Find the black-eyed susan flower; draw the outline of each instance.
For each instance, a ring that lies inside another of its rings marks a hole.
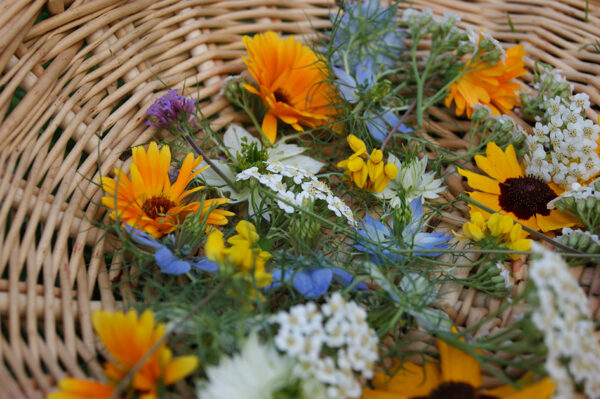
[[[494,142],[489,142],[486,149],[486,156],[476,155],[475,160],[478,167],[486,173],[489,177],[459,168],[458,172],[467,179],[470,186],[477,191],[469,193],[470,198],[493,210],[509,216],[515,220],[534,230],[544,232],[571,226],[577,221],[572,217],[561,211],[548,209],[547,204],[563,192],[560,187],[552,183],[547,183],[536,177],[525,175],[521,166],[517,160],[513,145],[509,145],[504,153]],[[474,205],[470,205],[472,213],[480,211],[486,219],[490,216],[487,212],[481,210]]]
[[[496,248],[503,245],[508,249],[516,251],[529,251],[531,248],[531,239],[526,238],[528,234],[522,229],[520,224],[514,222],[510,216],[494,213],[486,220],[481,212],[476,211],[471,214],[471,220],[463,225],[463,235],[474,241],[480,246],[485,247]],[[510,255],[512,259],[516,259],[521,255],[515,254]]]
[[[374,389],[367,388],[363,389],[362,399],[524,399],[534,398],[539,399],[549,399],[554,391],[554,386],[551,380],[547,378],[535,383],[523,386],[519,390],[507,385],[480,393],[482,378],[479,364],[475,358],[457,348],[451,346],[441,340],[437,341],[440,354],[440,365],[428,361],[422,366],[409,362],[403,363],[401,369],[391,378],[382,373],[376,373],[372,382]]]
[[[342,161],[337,164],[338,167],[343,168],[357,187],[376,192],[380,192],[389,184],[390,180],[395,178],[398,172],[397,168],[392,162],[384,163],[383,160],[384,155],[382,151],[378,149],[374,149],[369,156],[364,142],[357,137],[351,134],[347,138],[348,143],[354,152],[349,158]]]
[[[114,393],[116,384],[121,381],[165,334],[165,326],[161,323],[155,323],[153,313],[148,309],[140,317],[134,309],[126,313],[105,311],[95,311],[92,316],[92,323],[98,336],[114,361],[107,362],[104,366],[104,372],[109,381],[107,384],[86,380],[68,378],[59,383],[60,390],[49,395],[49,399],[107,398]],[[131,386],[127,388],[128,396],[132,389],[137,391],[141,398],[150,399],[158,398],[157,392],[160,385],[170,385],[187,376],[195,370],[198,364],[198,358],[193,355],[184,356],[173,358],[172,353],[165,343],[162,343],[134,375]]]
[[[521,44],[507,50],[505,59],[492,66],[479,62],[470,62],[469,71],[449,87],[450,91],[445,99],[445,105],[449,108],[454,100],[456,107],[455,112],[457,116],[464,114],[465,110],[470,119],[473,111],[472,106],[478,104],[486,105],[491,109],[493,114],[508,113],[511,109],[519,104],[518,92],[520,85],[512,80],[526,73],[524,66],[523,56],[526,54]]]
[[[241,273],[249,276],[252,275],[258,287],[266,287],[270,282],[272,277],[271,274],[265,271],[265,263],[270,259],[271,254],[258,248],[258,242],[260,238],[254,225],[248,221],[242,220],[237,224],[236,228],[237,234],[229,238],[227,242],[232,246],[226,247],[222,232],[216,229],[211,232],[208,237],[205,246],[206,257],[210,260],[218,264],[233,268],[236,273]]]
[[[242,86],[250,92],[260,96],[267,111],[262,123],[262,130],[268,140],[273,144],[277,135],[277,118],[291,126],[297,131],[303,131],[303,127],[315,128],[324,125],[336,111],[332,105],[335,101],[335,88],[327,82],[327,69],[324,61],[313,52],[310,48],[291,37],[284,39],[279,38],[276,33],[269,31],[252,37],[244,36],[242,40],[248,52],[248,58],[243,58],[249,72],[256,82],[258,87],[246,84]]]
[[[173,231],[178,224],[190,213],[198,213],[201,218],[206,220],[207,227],[214,225],[224,225],[228,222],[227,217],[235,214],[231,212],[214,208],[220,205],[227,203],[230,199],[220,198],[212,199],[201,202],[184,203],[187,196],[204,188],[203,186],[187,189],[191,180],[206,168],[197,168],[203,157],[194,158],[191,152],[184,159],[175,182],[171,183],[169,175],[171,160],[171,154],[169,146],[164,146],[159,150],[158,145],[153,141],[147,151],[141,146],[132,149],[133,161],[130,167],[131,180],[121,169],[115,169],[116,179],[106,177],[100,178],[103,189],[107,195],[102,198],[102,203],[111,210],[110,217],[121,221],[146,232],[156,238]]]

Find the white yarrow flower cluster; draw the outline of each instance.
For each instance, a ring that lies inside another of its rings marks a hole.
[[[532,250],[542,255],[540,259],[532,260],[530,268],[530,276],[537,289],[536,293],[539,304],[532,312],[532,319],[537,328],[544,333],[544,339],[548,352],[546,362],[546,370],[553,381],[556,388],[554,398],[572,398],[576,383],[584,387],[584,392],[591,398],[600,398],[600,346],[594,338],[594,324],[590,317],[586,296],[572,276],[567,266],[560,256],[537,243],[532,241]]]
[[[551,181],[566,188],[579,181],[584,181],[588,180],[600,172],[600,158],[596,150],[600,131],[600,127],[591,120],[584,117],[585,111],[591,105],[587,94],[582,93],[572,95],[568,101],[558,96],[545,102],[544,123],[538,121],[533,130],[533,135],[528,136],[526,140],[528,152],[525,156],[526,173],[540,178],[547,182]]]
[[[250,215],[260,213],[268,219],[269,211],[261,208],[262,198],[257,190],[251,187],[237,187],[237,190],[228,183],[235,181],[236,166],[239,161],[238,156],[243,153],[244,145],[255,145],[257,150],[266,152],[267,161],[276,162],[303,170],[313,174],[317,173],[324,165],[323,163],[303,154],[305,149],[295,144],[287,144],[284,139],[279,140],[272,146],[264,148],[262,142],[240,126],[231,124],[223,136],[223,151],[231,157],[228,161],[215,159],[211,161],[229,181],[224,180],[221,175],[212,168],[205,169],[197,178],[202,182],[216,189],[224,195],[231,199],[232,203],[249,201],[248,211]],[[242,171],[243,181],[251,177],[259,178],[258,168],[252,167]],[[197,168],[207,167],[207,162],[203,161]],[[268,181],[271,185],[276,186],[277,181]]]
[[[284,164],[275,160],[274,162],[266,162],[266,169],[269,173],[263,174],[259,173],[257,167],[253,167],[245,170],[237,174],[236,180],[241,181],[253,178],[263,185],[275,192],[279,199],[276,201],[279,208],[288,213],[294,213],[295,209],[291,204],[301,208],[308,201],[312,201],[321,200],[326,202],[328,207],[336,216],[345,218],[352,227],[356,227],[358,225],[351,210],[339,197],[335,196],[327,185],[316,178],[315,174],[301,168]],[[291,178],[294,184],[289,188],[283,180],[284,177]],[[300,192],[296,191],[300,188]]]
[[[372,378],[374,365],[378,358],[377,348],[378,340],[374,330],[369,327],[365,310],[354,302],[346,302],[339,293],[334,293],[320,310],[313,302],[292,307],[288,312],[280,311],[271,321],[281,325],[274,340],[276,348],[290,356],[295,357],[299,363],[294,372],[301,378],[313,378],[326,385],[329,398],[359,398],[362,393],[361,385],[357,377],[358,373],[365,378]],[[335,356],[328,356],[324,353],[335,353]]]

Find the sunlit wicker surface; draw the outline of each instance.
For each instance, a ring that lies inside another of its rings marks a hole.
[[[0,294],[0,397],[41,397],[52,389],[57,380],[69,375],[84,377],[80,366],[84,361],[92,373],[100,373],[100,365],[94,360],[95,344],[90,318],[92,309],[118,307],[130,297],[124,284],[114,293],[113,286],[119,279],[119,258],[106,263],[103,233],[92,223],[103,218],[97,178],[128,159],[127,148],[150,140],[157,132],[144,126],[144,113],[166,85],[199,97],[202,110],[218,129],[239,117],[219,92],[224,78],[243,70],[241,35],[270,30],[301,36],[328,27],[329,7],[335,6],[326,0],[249,0],[215,1],[138,0],[42,1],[0,2],[0,142]],[[594,104],[600,105],[600,54],[585,46],[600,38],[600,1],[591,0],[589,22],[584,22],[585,0],[544,1],[540,0],[494,1],[416,0],[415,7],[430,7],[437,13],[452,11],[462,16],[464,24],[483,29],[505,43],[522,42],[530,56],[529,67],[536,58],[562,69],[577,91],[587,92]],[[447,286],[446,309],[459,325],[469,325],[501,304],[472,289],[457,290]],[[448,112],[439,110],[437,123],[428,126],[449,143],[456,143],[465,123],[456,123]],[[587,293],[600,293],[600,266],[573,269]],[[493,329],[510,322],[510,312],[495,319],[481,329]],[[592,312],[598,318],[599,296],[590,295]],[[54,15],[35,23],[45,4]],[[447,179],[451,188],[463,187],[457,176]],[[7,114],[15,95],[23,99]],[[597,108],[588,115],[597,121]],[[508,25],[509,14],[515,31]]]

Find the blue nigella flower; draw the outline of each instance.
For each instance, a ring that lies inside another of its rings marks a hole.
[[[380,111],[370,111],[365,114],[365,122],[370,133],[373,138],[379,141],[383,141],[391,130],[397,125],[399,124],[400,120],[396,114],[391,110],[387,109],[383,109]],[[413,130],[402,123],[397,130],[398,132],[405,133],[411,133]]]
[[[404,225],[402,231],[396,231],[387,224],[375,219],[367,213],[361,230],[357,231],[359,235],[366,240],[358,239],[359,244],[355,245],[356,249],[369,253],[373,262],[377,264],[383,264],[385,259],[395,263],[404,256],[393,251],[404,250],[409,249],[416,250],[412,255],[436,256],[440,253],[425,252],[420,252],[417,250],[438,250],[447,249],[449,246],[448,242],[452,236],[446,234],[442,232],[434,233],[426,233],[421,231],[423,227],[423,210],[421,197],[417,197],[410,202],[411,220]],[[372,242],[364,241],[368,240]]]
[[[138,230],[127,224],[125,224],[123,228],[135,242],[141,245],[146,246],[154,250],[154,255],[155,261],[162,273],[169,274],[176,274],[174,275],[184,274],[190,271],[192,267],[210,273],[214,273],[219,269],[217,264],[205,258],[192,257],[186,258],[181,258],[177,256],[164,244],[155,239],[146,233]],[[172,240],[172,236],[167,236],[167,238]]]
[[[271,272],[272,276],[272,283],[265,287],[265,290],[276,288],[282,285],[283,282],[291,282],[293,287],[304,297],[310,299],[315,299],[325,294],[329,289],[333,280],[346,287],[354,283],[354,277],[349,273],[337,267],[333,267],[327,259],[318,253],[313,260],[303,256],[292,257],[288,254],[282,253],[282,261],[290,261],[285,269],[276,269]],[[369,290],[365,283],[357,282],[353,289],[364,290]],[[327,265],[327,267],[301,267],[305,263]]]
[[[340,65],[346,61],[348,66],[353,69],[367,57],[372,57],[377,67],[393,68],[405,48],[403,40],[406,31],[396,26],[397,7],[395,5],[383,6],[379,0],[370,0],[360,1],[345,1],[343,16],[339,17],[335,14],[331,15],[331,19],[336,28],[332,33],[332,45],[335,50],[332,56],[333,63]],[[350,48],[349,43],[353,43]]]
[[[377,73],[374,71],[372,58],[368,57],[357,66],[355,70],[354,77],[343,69],[334,66],[333,69],[338,78],[337,83],[338,88],[342,97],[352,104],[356,103],[372,89],[373,89],[377,80]],[[370,110],[365,113],[364,117],[366,125],[372,137],[379,141],[383,141],[387,135],[389,131],[399,124],[400,120],[392,110],[385,109],[379,110]],[[402,123],[397,130],[402,133],[409,133],[413,130]]]
[[[164,129],[178,128],[178,124],[187,124],[196,128],[197,126],[194,116],[195,104],[195,100],[181,95],[177,94],[177,90],[169,90],[167,94],[155,100],[154,104],[149,107],[147,111],[147,119],[146,126],[152,126]]]
[[[337,83],[338,88],[343,98],[347,101],[353,104],[358,102],[361,96],[370,91],[374,86],[378,77],[373,70],[373,63],[371,58],[367,58],[357,66],[355,70],[356,79],[348,73],[342,68],[334,67],[332,68],[338,78]]]

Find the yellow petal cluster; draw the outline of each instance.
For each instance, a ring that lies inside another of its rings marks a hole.
[[[349,144],[354,153],[348,158],[338,163],[337,166],[344,169],[356,186],[360,188],[376,192],[381,192],[389,184],[390,180],[395,178],[398,172],[397,167],[392,163],[383,164],[383,152],[378,149],[373,149],[369,157],[365,143],[357,137],[351,134],[346,138]]]
[[[526,238],[528,234],[523,230],[521,225],[514,222],[510,216],[494,213],[486,221],[482,212],[473,212],[471,215],[471,220],[463,225],[463,234],[468,238],[474,241],[479,242],[489,237],[498,244],[504,244],[510,249],[516,251],[529,251],[531,248],[531,239]],[[509,256],[513,259],[517,259],[520,255],[514,254]]]
[[[237,234],[229,238],[227,242],[232,246],[226,247],[222,232],[215,229],[209,234],[205,247],[205,251],[207,258],[221,265],[228,265],[236,269],[236,271],[246,274],[253,274],[257,287],[263,287],[269,284],[272,276],[265,271],[265,263],[270,259],[271,254],[258,248],[257,244],[260,238],[254,225],[248,221],[242,220],[237,224],[236,229]]]
[[[95,331],[114,361],[107,362],[104,367],[104,372],[110,383],[100,383],[93,381],[69,378],[62,380],[59,384],[60,390],[49,395],[48,399],[57,399],[100,398],[109,397],[114,391],[116,384],[124,378],[146,355],[153,346],[162,339],[165,333],[165,326],[161,323],[155,323],[154,314],[148,309],[139,318],[135,309],[128,312],[95,311],[92,316],[92,321]],[[139,397],[147,399],[157,399],[159,387],[163,385],[169,385],[186,377],[196,369],[198,364],[198,358],[192,355],[173,358],[171,350],[163,343],[149,357],[138,371],[134,374],[131,386],[125,394],[129,395],[132,388],[137,391]]]

